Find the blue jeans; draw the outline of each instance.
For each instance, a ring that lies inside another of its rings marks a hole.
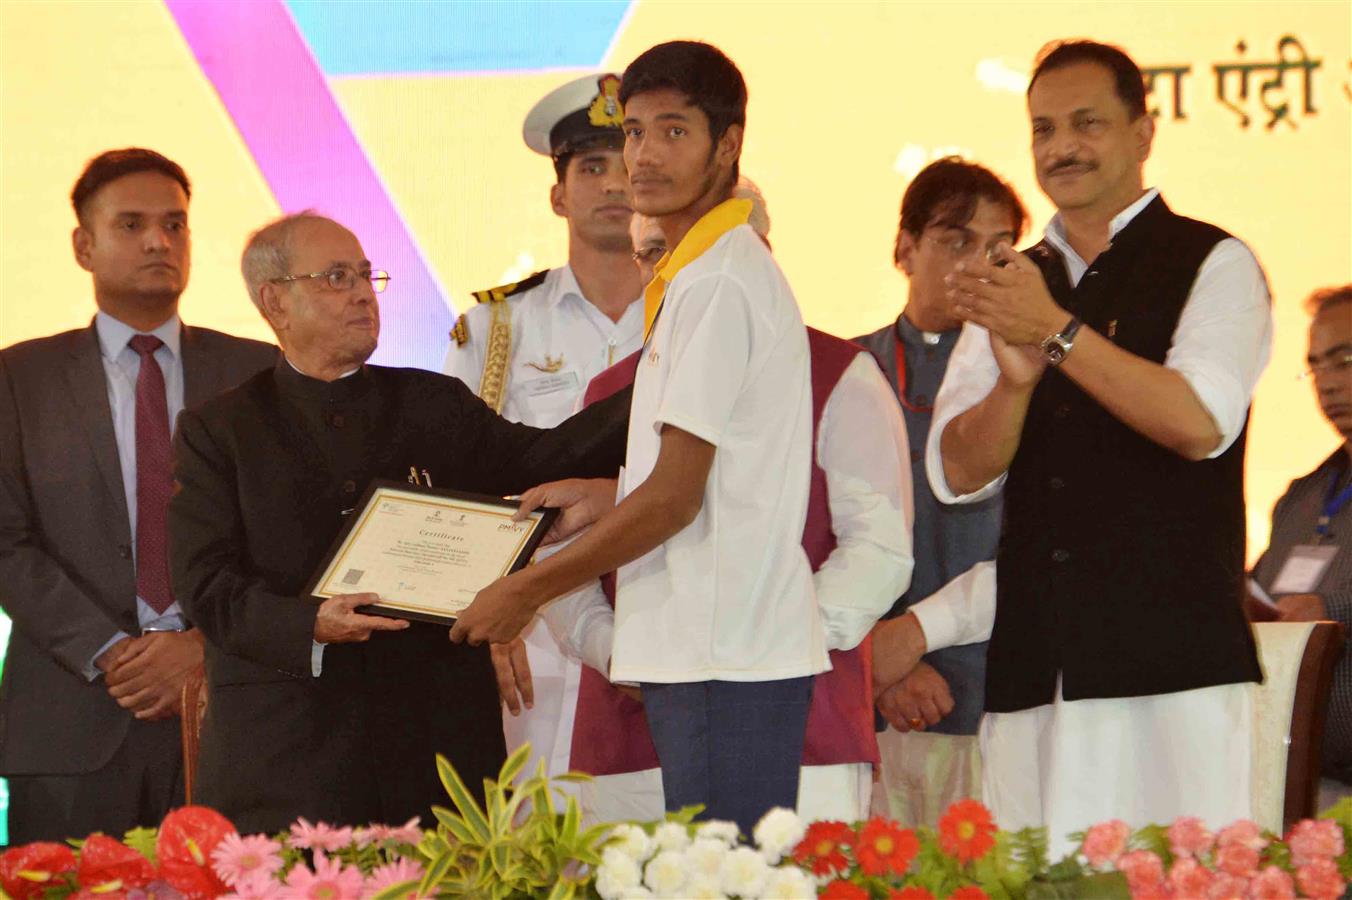
[[[646,715],[661,767],[666,809],[673,812],[689,805],[702,804],[706,807],[701,817],[734,821],[748,839],[760,818],[772,807],[796,807],[800,767],[814,677],[808,676],[775,681],[743,682],[643,683],[642,690]]]

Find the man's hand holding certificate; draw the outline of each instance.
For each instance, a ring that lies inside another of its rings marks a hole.
[[[353,611],[446,624],[455,619],[483,588],[525,565],[553,521],[554,511],[546,510],[518,519],[516,504],[496,498],[380,481],[372,486],[348,528],[340,535],[328,561],[314,581],[310,593],[329,602],[345,598],[333,612],[339,616]]]

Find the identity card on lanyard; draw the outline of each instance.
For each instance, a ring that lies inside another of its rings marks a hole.
[[[1316,543],[1295,546],[1291,551],[1272,585],[1272,593],[1277,595],[1310,593],[1315,592],[1329,566],[1337,555],[1338,545],[1323,543],[1328,539],[1331,519],[1352,499],[1352,483],[1338,491],[1337,487],[1341,473],[1334,471],[1316,527]]]

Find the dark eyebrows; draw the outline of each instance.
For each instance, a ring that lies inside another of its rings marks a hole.
[[[1307,362],[1312,364],[1342,354],[1352,352],[1352,342],[1344,342],[1330,348],[1323,353],[1317,356],[1313,354],[1307,354]]]

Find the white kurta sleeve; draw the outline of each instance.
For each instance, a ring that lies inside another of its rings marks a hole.
[[[1218,243],[1203,262],[1179,319],[1164,365],[1182,374],[1221,432],[1222,440],[1208,457],[1212,459],[1227,451],[1243,429],[1255,385],[1271,357],[1272,325],[1270,296],[1265,276],[1252,251],[1239,239],[1230,238]]]
[[[941,451],[941,435],[950,422],[976,405],[988,395],[998,381],[999,367],[990,348],[988,331],[978,325],[966,323],[951,355],[944,379],[936,397],[931,427],[926,442],[926,469],[933,493],[943,503],[950,504],[979,502],[997,494],[1003,485],[1005,477],[1003,473],[990,483],[972,493],[957,495],[949,488],[944,472]]]
[[[996,594],[996,562],[983,560],[955,578],[927,598],[911,606],[909,611],[916,616],[925,634],[928,651],[989,640],[994,625]]]
[[[608,676],[614,630],[614,613],[605,597],[599,580],[551,602],[541,609],[540,614],[556,641],[568,656]]]
[[[914,562],[912,548],[913,498],[906,427],[894,394],[870,354],[860,353],[849,365],[826,402],[818,428],[817,461],[826,476],[831,522],[838,544],[813,577],[828,650],[853,649],[909,585]]]

